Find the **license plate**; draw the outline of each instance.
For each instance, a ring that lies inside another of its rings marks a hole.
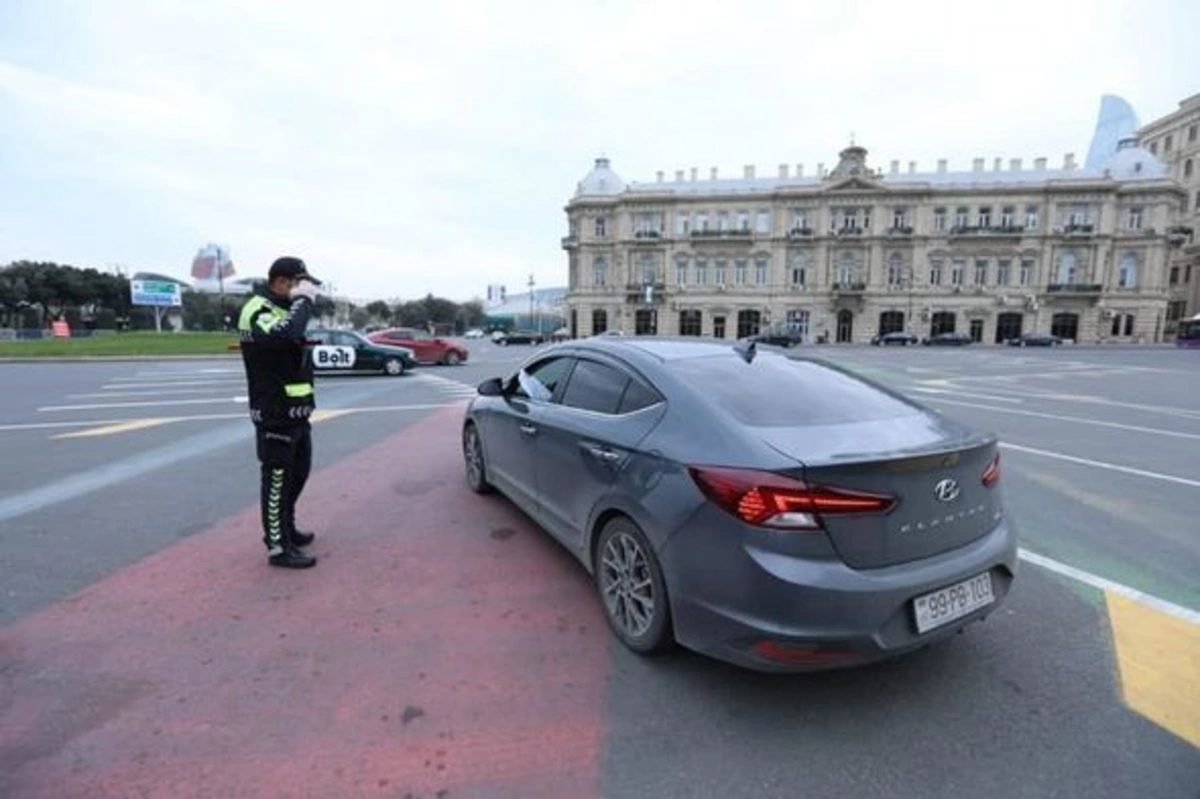
[[[994,602],[994,598],[990,571],[916,598],[913,603],[918,634],[944,625],[969,614],[978,609]]]

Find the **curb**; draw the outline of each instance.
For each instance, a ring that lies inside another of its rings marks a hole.
[[[145,356],[125,355],[103,356],[44,356],[0,357],[0,363],[7,364],[17,363],[32,364],[127,362],[188,361],[203,361],[240,359],[240,355],[214,354],[210,355],[149,355]]]

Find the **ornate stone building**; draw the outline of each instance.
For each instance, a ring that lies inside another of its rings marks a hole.
[[[1166,331],[1173,334],[1176,320],[1200,313],[1200,238],[1196,235],[1200,227],[1200,93],[1180,102],[1178,110],[1141,128],[1138,138],[1146,149],[1165,163],[1170,173],[1184,190],[1178,216],[1172,234],[1177,246],[1172,249],[1167,272],[1168,304],[1166,315]]]
[[[820,165],[813,176],[781,164],[775,177],[759,177],[749,165],[738,180],[676,172],[673,180],[625,184],[604,157],[597,160],[566,207],[569,229],[561,244],[569,258],[568,322],[578,337],[616,329],[628,334],[699,335],[733,338],[788,325],[810,341],[826,333],[833,342],[865,342],[878,333],[906,329],[920,336],[962,330],[981,342],[998,342],[1029,332],[1052,332],[1081,342],[1161,340],[1166,322],[1169,228],[1184,193],[1166,167],[1128,137],[1101,167],[1083,168],[1069,154],[1060,168],[1049,168],[1042,157],[1029,166],[976,159],[970,171],[949,171],[944,160],[930,173],[893,161],[886,173],[870,168],[864,147],[846,147],[833,170]]]

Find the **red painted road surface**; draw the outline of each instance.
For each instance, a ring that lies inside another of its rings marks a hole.
[[[590,583],[582,569],[501,499],[476,497],[465,488],[458,451],[460,407],[430,416],[405,431],[314,475],[299,506],[302,524],[319,530],[317,569],[296,573],[267,567],[254,506],[0,632],[0,797],[336,797],[582,799],[597,795],[609,635]],[[334,429],[319,425],[315,443]]]

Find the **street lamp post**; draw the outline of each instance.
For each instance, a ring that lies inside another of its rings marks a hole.
[[[905,275],[908,298],[908,311],[906,317],[906,322],[909,334],[913,334],[912,316],[913,312],[914,290],[915,271],[913,267],[909,265],[906,269]]]
[[[531,324],[534,324],[534,293],[535,281],[532,272],[529,277],[527,285],[529,290],[529,299],[530,311],[529,315]],[[540,326],[538,331],[540,334]]]

